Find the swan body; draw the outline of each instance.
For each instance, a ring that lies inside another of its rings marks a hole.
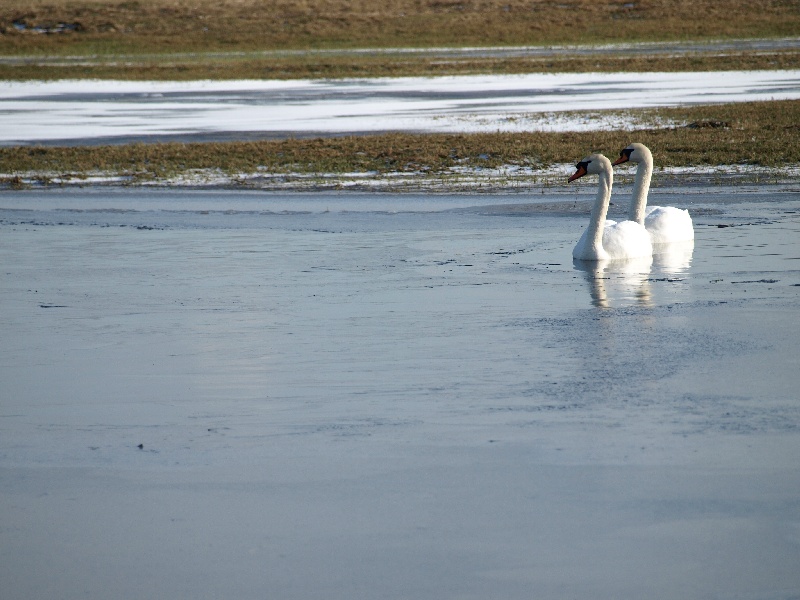
[[[595,202],[592,208],[589,226],[584,232],[573,250],[573,258],[581,260],[619,260],[652,256],[652,244],[649,235],[642,224],[629,220],[620,222],[607,222],[606,218],[613,184],[613,169],[610,161],[601,154],[591,154],[576,165],[577,171],[568,179],[569,183],[588,174],[597,174],[600,178]]]
[[[650,235],[653,244],[660,244],[690,241],[694,239],[694,230],[692,220],[687,210],[671,207],[647,206],[647,202],[653,167],[653,161],[651,151],[641,143],[634,143],[622,150],[618,159],[613,162],[615,166],[629,161],[637,164],[636,178],[628,218],[644,226]]]

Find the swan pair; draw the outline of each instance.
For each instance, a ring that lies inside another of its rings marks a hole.
[[[613,260],[639,258],[653,256],[653,245],[690,241],[694,239],[693,225],[688,211],[671,207],[646,207],[647,199],[653,167],[652,153],[644,144],[635,143],[621,150],[619,158],[612,164],[603,154],[590,154],[576,165],[577,171],[567,180],[571,182],[588,174],[599,174],[599,184],[596,199],[592,209],[590,223],[573,250],[573,257],[582,260]],[[613,166],[629,161],[638,164],[634,189],[628,219],[619,223],[606,219],[613,182]]]

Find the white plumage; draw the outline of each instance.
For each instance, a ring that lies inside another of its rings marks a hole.
[[[647,206],[648,195],[653,168],[652,152],[641,143],[634,143],[622,150],[618,159],[614,161],[613,165],[618,165],[629,161],[638,165],[628,218],[644,226],[650,235],[653,245],[690,241],[694,239],[694,232],[692,220],[687,210],[671,207]]]
[[[600,177],[596,199],[592,209],[589,227],[584,232],[573,250],[573,257],[580,260],[618,260],[652,256],[653,251],[650,237],[643,225],[629,220],[620,222],[606,221],[607,214],[613,183],[613,169],[610,161],[601,154],[591,154],[576,165],[577,171],[569,178],[570,182],[589,174],[596,174]]]

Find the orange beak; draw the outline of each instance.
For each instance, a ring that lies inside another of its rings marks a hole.
[[[625,149],[620,152],[619,158],[615,160],[612,164],[614,166],[628,162],[630,158],[630,150]]]
[[[569,177],[568,182],[571,182],[587,174],[586,164],[580,162],[577,166],[577,171],[573,175]]]

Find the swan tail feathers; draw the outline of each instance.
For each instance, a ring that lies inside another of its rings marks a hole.
[[[651,237],[652,243],[658,244],[690,241],[694,239],[694,230],[691,216],[687,210],[670,207],[650,207],[645,218],[645,226]]]

